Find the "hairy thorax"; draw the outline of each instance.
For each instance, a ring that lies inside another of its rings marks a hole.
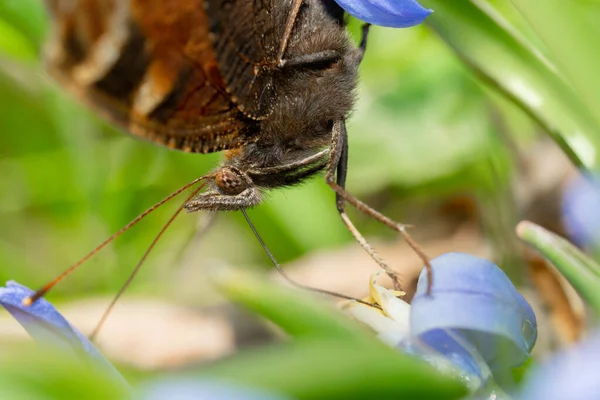
[[[272,27],[266,30],[282,38],[283,54],[255,65],[253,71],[257,79],[262,75],[271,77],[260,90],[254,90],[260,105],[268,100],[264,109],[265,113],[256,118],[251,115],[245,114],[248,123],[255,124],[255,133],[249,142],[226,153],[226,161],[207,182],[207,191],[186,204],[186,211],[207,210],[236,210],[257,206],[262,200],[263,193],[267,190],[297,185],[326,168],[329,175],[341,159],[340,152],[345,147],[336,147],[345,131],[344,122],[353,107],[358,67],[364,49],[357,49],[348,38],[342,19],[341,9],[331,0],[303,0],[298,14],[294,16],[294,25],[287,37],[284,32],[289,20],[290,7],[274,8],[266,24]],[[248,84],[253,85],[256,81],[250,80]]]
[[[358,65],[356,50],[345,31],[345,27],[334,24],[315,24],[313,19],[326,17],[318,7],[323,7],[319,1],[312,1],[302,10],[304,14],[295,28],[295,34],[290,42],[284,58],[289,59],[333,50],[339,57],[327,63],[295,68],[281,69],[273,82],[276,99],[267,117],[260,122],[260,134],[256,141],[235,152],[235,156],[230,158],[231,165],[252,165],[256,167],[269,167],[284,164],[307,157],[321,150],[330,144],[333,122],[345,118],[353,107]]]

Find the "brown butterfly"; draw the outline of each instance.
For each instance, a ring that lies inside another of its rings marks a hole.
[[[177,150],[204,153],[226,150],[224,163],[213,172],[201,178],[206,180],[205,191],[188,200],[183,207],[189,212],[201,210],[243,210],[260,204],[263,191],[297,184],[325,169],[325,181],[336,191],[337,208],[344,222],[359,243],[398,284],[397,276],[379,257],[351,222],[344,210],[347,202],[399,232],[418,250],[402,224],[396,223],[355,198],[345,190],[348,156],[348,146],[345,120],[353,105],[359,65],[365,50],[368,25],[364,28],[361,46],[355,47],[345,30],[343,10],[332,0],[47,0],[53,21],[53,31],[46,50],[47,70],[63,85],[109,119],[134,135]]]

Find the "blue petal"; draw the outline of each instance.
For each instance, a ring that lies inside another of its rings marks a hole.
[[[92,360],[94,364],[100,366],[120,380],[125,382],[123,378],[110,363],[85,336],[76,329],[56,310],[52,304],[42,298],[30,306],[23,305],[23,300],[32,295],[34,291],[13,281],[8,281],[5,288],[0,287],[0,303],[27,331],[36,341],[63,349],[79,356],[84,360]]]
[[[346,12],[359,19],[377,25],[400,28],[415,26],[423,22],[424,19],[433,11],[422,7],[416,0],[335,0]]]
[[[405,352],[416,356],[428,362],[442,372],[450,372],[458,375],[469,388],[472,393],[483,389],[491,379],[492,374],[487,364],[468,341],[461,337],[460,333],[449,330],[441,329],[437,329],[424,333],[419,336],[413,336],[400,344],[400,346]]]
[[[411,304],[411,334],[418,336],[437,350],[443,352],[445,347],[443,341],[439,347],[435,341],[436,331],[446,329],[458,334],[476,348],[492,370],[500,370],[522,364],[528,357],[537,337],[537,329],[535,316],[530,306],[518,292],[503,271],[490,261],[465,254],[449,253],[432,260],[433,274],[433,287],[431,296],[426,295],[427,287],[427,275],[424,270],[419,280],[416,294]]]
[[[582,400],[597,400],[600,392],[600,360],[598,356],[600,352],[600,331],[596,331],[592,336],[572,348],[557,354],[546,363],[534,370],[524,389],[522,394],[519,398],[530,400],[573,399]]]
[[[491,375],[487,365],[478,353],[460,333],[451,330],[439,329],[435,329],[421,334],[417,338],[419,345],[423,348],[432,350],[442,354],[454,364],[461,372],[465,373],[469,376],[475,376],[485,382]]]
[[[239,386],[224,382],[181,378],[171,378],[145,385],[140,391],[140,396],[136,397],[141,400],[211,400],[215,399],[224,400],[285,400],[290,398],[270,394],[254,389]]]
[[[572,240],[581,247],[596,246],[600,246],[600,183],[599,179],[579,177],[568,184],[563,194],[562,207],[563,220],[566,228]]]

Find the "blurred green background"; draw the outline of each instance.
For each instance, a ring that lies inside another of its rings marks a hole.
[[[600,0],[421,0],[422,4],[435,10],[424,25],[408,29],[372,28],[362,70],[357,104],[349,122],[350,157],[348,190],[394,219],[417,226],[410,231],[430,257],[449,251],[464,251],[495,260],[515,282],[536,311],[540,336],[535,351],[542,352],[579,339],[585,330],[585,305],[560,275],[518,241],[514,230],[519,221],[526,218],[564,236],[560,205],[564,184],[579,174],[600,171],[600,53],[598,49]],[[173,151],[133,138],[107,125],[45,75],[40,57],[48,22],[40,0],[0,0],[0,281],[13,280],[34,288],[47,282],[153,204],[219,164],[220,154],[196,155]],[[107,356],[132,368],[123,370],[130,380],[147,377],[146,372],[219,358],[242,347],[273,340],[277,335],[216,298],[209,279],[209,269],[225,265],[268,271],[273,268],[239,213],[221,213],[206,234],[201,234],[206,214],[181,215],[162,239],[113,315],[112,336],[100,337],[100,346]],[[271,192],[262,206],[249,211],[256,227],[280,262],[300,267],[322,266],[334,272],[317,276],[309,271],[304,276],[312,285],[328,288],[338,281],[350,281],[348,287],[367,289],[368,275],[377,269],[371,261],[363,277],[352,273],[358,248],[335,210],[334,194],[321,178],[295,188]],[[76,326],[93,327],[110,298],[118,291],[145,250],[177,206],[177,200],[162,207],[101,252],[56,288],[49,297]],[[310,332],[314,319],[336,324],[325,308],[314,307],[305,315],[291,304],[309,297],[263,281],[262,276],[253,283],[241,274],[238,297],[228,296],[268,317],[304,324]],[[552,234],[529,225],[530,231],[520,235],[549,258],[596,311],[600,308],[596,279],[577,279],[592,263]],[[385,255],[393,253],[392,266],[404,272],[405,264],[421,264],[395,233],[350,209],[357,226]],[[287,384],[302,376],[284,356],[268,366],[274,373],[263,378]],[[317,347],[307,360],[335,375],[336,370],[320,359],[344,364],[344,359]],[[17,325],[5,314],[0,322],[0,344],[22,338],[9,329]],[[351,19],[349,30],[357,41],[361,23]],[[393,377],[394,384],[410,386],[411,380]],[[244,372],[261,373],[242,362]],[[435,389],[426,373],[423,386]],[[8,369],[13,370],[13,358],[6,357]]]
[[[430,256],[454,250],[458,231],[471,252],[494,259],[523,290],[538,276],[549,278],[556,286],[537,286],[538,297],[554,317],[552,325],[564,342],[576,341],[583,329],[583,309],[564,294],[559,279],[525,253],[513,229],[520,219],[529,219],[561,234],[560,199],[563,184],[579,172],[598,172],[600,156],[600,57],[598,50],[600,0],[547,0],[542,8],[534,0],[423,0],[422,4],[435,10],[423,26],[399,30],[373,27],[362,69],[357,105],[349,122],[350,150],[348,190],[396,220],[415,225],[412,234]],[[160,199],[218,165],[221,155],[195,155],[172,151],[132,138],[110,127],[49,79],[44,73],[40,55],[48,23],[40,0],[0,0],[0,281],[12,279],[33,288],[44,284]],[[127,292],[175,303],[199,305],[214,302],[207,276],[207,269],[225,264],[268,271],[272,267],[241,216],[236,213],[221,214],[205,235],[198,234],[207,217],[201,213],[178,217]],[[322,179],[315,179],[297,188],[273,191],[261,206],[249,212],[257,228],[279,261],[285,264],[300,260],[317,265],[315,254],[343,252],[358,248],[336,212],[334,194]],[[52,302],[115,294],[177,205],[176,201],[164,206],[109,246],[56,288],[50,296]],[[375,244],[409,251],[396,234],[351,209],[356,225]],[[357,41],[361,23],[352,20],[349,29]],[[540,318],[540,339],[550,331]],[[342,268],[333,280],[348,279]]]
[[[39,55],[48,23],[40,3],[33,0],[2,0],[0,11],[0,265],[0,280],[14,279],[35,288],[78,259],[149,206],[187,182],[217,166],[220,155],[193,155],[172,151],[129,137],[110,127],[55,85],[44,73]],[[510,242],[513,232],[501,222],[515,218],[511,202],[507,202],[508,184],[514,165],[509,149],[515,144],[525,148],[537,138],[537,128],[521,110],[481,86],[449,48],[426,26],[403,30],[373,27],[366,57],[362,66],[359,101],[349,123],[350,155],[348,186],[350,191],[400,221],[420,226],[419,218],[451,197],[461,196],[474,199],[474,206],[483,205],[487,227],[500,227],[494,234]],[[339,247],[353,241],[335,211],[333,194],[321,178],[300,187],[272,192],[263,205],[250,212],[258,229],[279,260],[284,263],[315,251]],[[265,268],[271,267],[239,214],[222,214],[198,247],[192,239],[197,225],[203,221],[203,214],[180,216],[153,254],[130,290],[151,293],[171,293],[177,290],[171,276],[186,255],[199,265],[218,261]],[[57,288],[54,296],[100,293],[115,293],[176,205],[168,204],[123,236]],[[351,211],[361,229],[369,236],[391,241],[398,238],[375,222]],[[428,235],[417,228],[412,232],[417,239],[426,240]],[[351,31],[357,36],[359,24],[352,20]]]

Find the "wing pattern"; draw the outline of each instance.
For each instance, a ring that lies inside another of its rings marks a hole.
[[[274,87],[273,83],[274,75],[278,73],[276,66],[281,37],[284,28],[277,17],[283,9],[291,9],[291,1],[279,1],[276,11],[272,0],[207,0],[207,13],[209,17],[212,42],[228,92],[232,94],[232,99],[246,116],[255,119],[261,119],[267,116],[272,106]]]
[[[270,64],[277,51],[277,36],[268,34],[272,26],[269,2],[254,0],[225,1],[205,0],[47,0],[54,22],[54,31],[47,48],[47,67],[51,74],[112,121],[125,127],[133,134],[175,149],[203,153],[236,148],[257,139],[259,132],[259,119],[268,113],[272,78],[270,69],[261,67]]]

